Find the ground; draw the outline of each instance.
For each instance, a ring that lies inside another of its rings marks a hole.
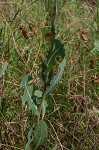
[[[99,20],[97,11],[99,6],[97,5],[96,1],[64,0],[66,1],[59,1],[59,6],[58,12],[56,16],[56,23],[57,33],[56,38],[62,41],[64,45],[66,52],[66,66],[63,75],[62,79],[52,94],[48,96],[46,100],[48,104],[46,114],[44,119],[48,125],[49,135],[45,143],[37,150],[51,150],[54,146],[58,150],[98,150],[99,144],[99,135],[98,131],[99,117],[99,105],[98,107],[99,95],[99,49],[96,50],[95,45],[99,39],[99,24],[97,20]],[[41,63],[45,59],[48,48],[46,39],[44,39],[43,32],[43,28],[45,28],[45,14],[44,1],[35,1],[34,4],[32,0],[21,1],[19,0],[1,0],[0,3],[0,66],[7,61],[8,65],[7,69],[4,75],[0,80],[0,105],[1,109],[0,118],[1,122],[0,133],[1,140],[0,145],[1,150],[24,150],[24,146],[27,140],[27,135],[29,128],[33,122],[32,113],[28,111],[28,107],[26,104],[25,108],[22,104],[22,99],[23,91],[20,87],[21,80],[25,75],[30,74],[33,78],[32,82],[38,85],[40,84]],[[33,30],[30,30],[29,23],[33,23]],[[22,28],[26,28],[26,32],[22,33],[23,32]],[[32,150],[32,144],[31,147]]]

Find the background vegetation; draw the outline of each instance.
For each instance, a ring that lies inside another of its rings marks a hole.
[[[48,137],[46,141],[38,150],[56,150],[97,150],[99,145],[98,125],[99,121],[99,109],[98,105],[99,95],[99,22],[98,1],[94,1],[68,0],[59,0],[58,12],[56,16],[56,23],[57,39],[61,40],[66,50],[66,66],[64,72],[63,77],[61,81],[57,86],[53,93],[47,97],[47,105],[48,103],[46,114],[44,120],[47,122],[49,133]],[[45,5],[44,0],[38,1],[40,0],[4,0],[0,0],[0,69],[5,62],[9,63],[8,64],[6,71],[2,78],[0,74],[0,110],[1,108],[0,117],[1,122],[0,133],[1,141],[0,146],[1,150],[24,150],[24,146],[27,141],[27,136],[28,130],[34,120],[32,116],[32,112],[29,112],[27,105],[24,108],[22,105],[22,100],[23,90],[20,89],[20,84],[23,77],[27,74],[31,75],[33,78],[32,83],[39,85],[40,81],[41,65],[44,60],[48,50],[48,44],[47,40],[49,37],[49,35],[44,35],[42,31],[46,30],[45,19]],[[30,26],[32,23],[32,29]],[[57,72],[57,69],[54,71]],[[32,150],[32,144],[31,147]]]

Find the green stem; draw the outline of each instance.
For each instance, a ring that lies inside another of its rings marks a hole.
[[[55,9],[52,15],[51,26],[51,48],[49,49],[53,50],[54,43],[55,37],[55,18],[56,14]]]
[[[55,37],[55,20],[57,9],[57,1],[59,0],[54,0],[54,4],[52,17],[51,22],[51,34],[52,32],[51,36],[52,34],[51,39],[51,50],[53,50]]]
[[[53,10],[52,9],[52,14],[51,18],[52,16],[51,21],[51,35],[50,42],[51,46],[50,44],[50,50],[53,50],[54,43],[55,37],[55,23],[56,9],[56,0],[54,0],[54,7],[52,8]],[[46,68],[46,77],[44,82],[44,86],[42,98],[41,102],[39,106],[39,112],[38,121],[37,121],[39,124],[41,112],[42,108],[42,104],[43,104],[45,98],[44,94],[46,90],[46,86],[48,73],[48,68]],[[47,4],[47,10],[51,11],[50,10],[50,7],[49,9],[50,5],[48,0],[47,0],[48,4],[47,2],[48,6]],[[48,25],[48,23],[50,19],[49,19],[47,23]],[[48,15],[48,17],[47,20],[49,17]]]

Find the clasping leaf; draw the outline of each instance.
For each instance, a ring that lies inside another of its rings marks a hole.
[[[33,138],[33,143],[35,147],[35,149],[33,150],[37,150],[38,146],[42,145],[47,137],[48,137],[48,131],[46,122],[42,120],[41,119],[37,127],[36,128],[34,134],[35,132],[34,140]]]
[[[33,99],[31,97],[33,96],[34,86],[32,85],[33,86],[28,86],[28,82],[33,79],[31,78],[33,77],[26,75],[28,76],[26,76],[22,79],[21,86],[22,87],[25,89],[24,92],[23,96],[22,97],[22,103],[24,106],[27,101],[29,108],[29,110],[32,110],[35,114],[39,115],[38,109],[34,102],[33,103]]]
[[[61,80],[64,68],[66,65],[66,59],[64,58],[62,62],[61,62],[59,66],[60,68],[59,72],[54,76],[50,83],[50,85],[47,89],[44,94],[44,96],[51,94],[54,90],[59,81]]]

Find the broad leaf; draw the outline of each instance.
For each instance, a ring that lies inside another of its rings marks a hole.
[[[46,111],[47,106],[47,102],[44,100],[42,104],[42,120],[44,118]]]
[[[25,89],[28,85],[29,81],[33,80],[32,79],[32,77],[28,75],[24,76],[21,82],[21,83],[20,87]]]
[[[65,51],[64,46],[59,40],[55,39],[54,43],[54,47],[52,51],[49,51],[46,59],[42,64],[42,69],[41,76],[43,81],[45,82],[47,74],[48,76],[48,85],[52,77],[53,73],[53,69],[57,63],[57,59],[60,58],[58,59],[63,60],[65,56]]]
[[[9,63],[5,62],[0,69],[0,78],[3,76],[7,68],[8,64]]]
[[[59,72],[54,76],[50,83],[50,85],[47,89],[44,94],[44,96],[51,94],[54,90],[59,81],[61,80],[64,68],[66,65],[66,59],[64,58],[62,62],[61,62],[59,66],[60,68]]]
[[[30,143],[31,143],[33,139],[32,137],[33,129],[33,125],[28,133],[28,141],[25,147],[25,150],[29,150],[30,148]]]
[[[33,141],[34,146],[35,144],[35,150],[39,147],[37,146],[39,146],[44,143],[44,142],[48,135],[48,131],[46,122],[42,120],[41,120],[35,130],[35,135]]]
[[[54,48],[52,52],[51,50],[48,54],[47,63],[47,67],[50,68],[54,67],[56,65],[56,61],[57,57],[60,57],[62,61],[63,58],[64,60],[65,55],[65,51],[64,46],[59,40],[55,39],[54,44]]]
[[[27,101],[29,108],[29,110],[32,110],[35,114],[39,115],[37,106],[36,106],[31,97],[33,96],[33,85],[29,87],[27,85],[25,88],[24,93],[22,97],[22,103],[24,106]]]
[[[33,79],[31,78],[33,77],[26,75],[28,76],[26,76],[22,79],[21,86],[22,87],[25,89],[24,92],[23,96],[22,97],[22,103],[24,106],[27,101],[29,108],[29,110],[32,110],[35,114],[39,115],[37,106],[35,104],[32,99],[34,88],[33,84],[32,86],[28,86],[28,82]]]

